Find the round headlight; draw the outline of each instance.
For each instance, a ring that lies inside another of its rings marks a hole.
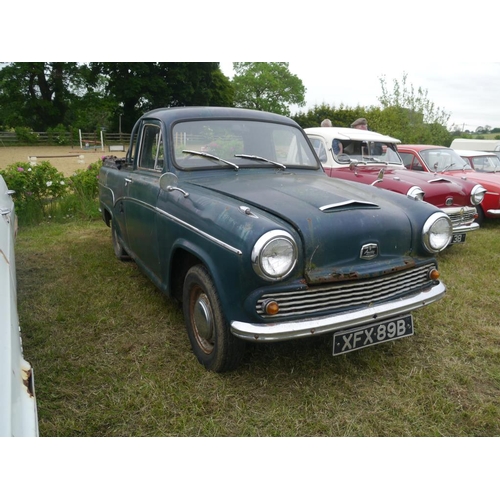
[[[476,184],[472,190],[470,200],[472,205],[478,205],[483,201],[486,191],[486,190],[482,185],[478,184]]]
[[[424,225],[422,235],[424,247],[431,253],[436,253],[445,249],[451,241],[453,229],[451,219],[443,212],[436,212],[429,217]]]
[[[260,237],[254,246],[251,257],[253,267],[255,272],[261,277],[267,280],[273,281],[281,279],[285,277],[291,272],[295,265],[297,260],[297,247],[295,242],[289,233],[281,230],[272,230]]]
[[[414,199],[421,200],[421,202],[424,198],[425,193],[424,192],[420,187],[416,186],[413,186],[408,190],[407,195],[408,197]]]

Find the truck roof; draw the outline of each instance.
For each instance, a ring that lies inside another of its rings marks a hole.
[[[500,140],[471,139],[459,138],[453,140],[450,147],[453,149],[458,149],[480,151],[500,151]]]

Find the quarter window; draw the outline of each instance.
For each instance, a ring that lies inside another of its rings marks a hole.
[[[140,155],[138,164],[140,168],[161,171],[163,170],[164,162],[164,150],[163,139],[160,126],[153,124],[146,124],[143,129],[142,136]]]

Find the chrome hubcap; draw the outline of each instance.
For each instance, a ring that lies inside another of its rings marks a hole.
[[[193,311],[193,323],[194,329],[202,347],[206,351],[211,351],[213,346],[213,317],[210,303],[207,296],[202,292],[197,298],[194,304]]]

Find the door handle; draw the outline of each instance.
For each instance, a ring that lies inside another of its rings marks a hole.
[[[133,182],[132,179],[126,178],[125,179],[125,186],[129,185],[128,184]]]

